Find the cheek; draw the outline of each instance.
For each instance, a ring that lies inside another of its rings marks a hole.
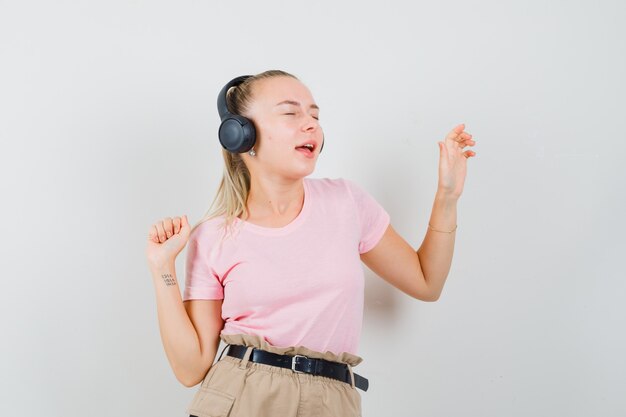
[[[278,145],[283,146],[288,144],[295,146],[296,142],[297,132],[294,127],[285,124],[275,125],[268,129],[265,133],[267,138]]]
[[[256,135],[257,142],[261,141],[265,146],[284,150],[284,152],[289,152],[294,149],[298,140],[298,128],[294,122],[287,120],[279,120],[268,121],[257,125],[257,137]]]

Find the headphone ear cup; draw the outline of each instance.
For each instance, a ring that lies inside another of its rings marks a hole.
[[[255,145],[256,139],[256,132],[253,123],[248,119],[239,115],[231,114],[221,122],[218,132],[219,140],[223,148],[232,153],[243,153],[248,151]]]

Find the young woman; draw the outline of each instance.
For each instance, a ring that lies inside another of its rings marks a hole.
[[[155,287],[160,332],[168,360],[178,380],[188,388],[202,382],[187,411],[192,416],[361,416],[361,395],[356,389],[367,390],[368,380],[352,371],[363,359],[357,355],[362,319],[364,286],[362,262],[383,279],[415,299],[433,302],[439,298],[452,261],[456,224],[456,203],[463,189],[467,159],[476,153],[463,148],[476,144],[461,124],[453,129],[440,144],[439,183],[427,234],[418,252],[393,230],[386,210],[362,188],[349,179],[307,178],[314,170],[324,139],[319,118],[320,110],[307,87],[292,74],[273,69],[254,76],[236,77],[221,90],[217,104],[222,121],[219,132],[225,164],[224,174],[212,207],[217,202],[216,208],[191,229],[186,216],[161,219],[150,228],[146,252]],[[174,259],[188,242],[185,289],[181,299]],[[220,340],[225,341],[228,354],[215,360]]]

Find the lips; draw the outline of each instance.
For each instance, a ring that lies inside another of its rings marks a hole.
[[[304,142],[297,146],[295,147],[298,148],[299,148],[305,145],[306,144],[311,144],[313,145],[313,149],[310,151],[314,152],[317,149],[318,145],[316,141],[312,139],[311,139]]]
[[[306,148],[297,148],[296,151],[303,154],[305,157],[309,158],[313,158],[315,157],[315,153],[313,151],[309,150]]]

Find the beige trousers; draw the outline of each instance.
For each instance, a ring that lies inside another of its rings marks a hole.
[[[345,352],[339,356],[329,351],[323,353],[314,351],[302,346],[280,347],[269,345],[265,339],[257,335],[238,334],[220,336],[225,343],[243,345],[249,347],[242,359],[237,358],[224,354],[212,365],[186,411],[191,416],[208,417],[361,417],[361,396],[355,385],[319,375],[295,372],[290,369],[248,361],[253,347],[275,353],[293,355],[298,354],[347,364],[352,375],[352,367],[363,361],[361,357]]]

